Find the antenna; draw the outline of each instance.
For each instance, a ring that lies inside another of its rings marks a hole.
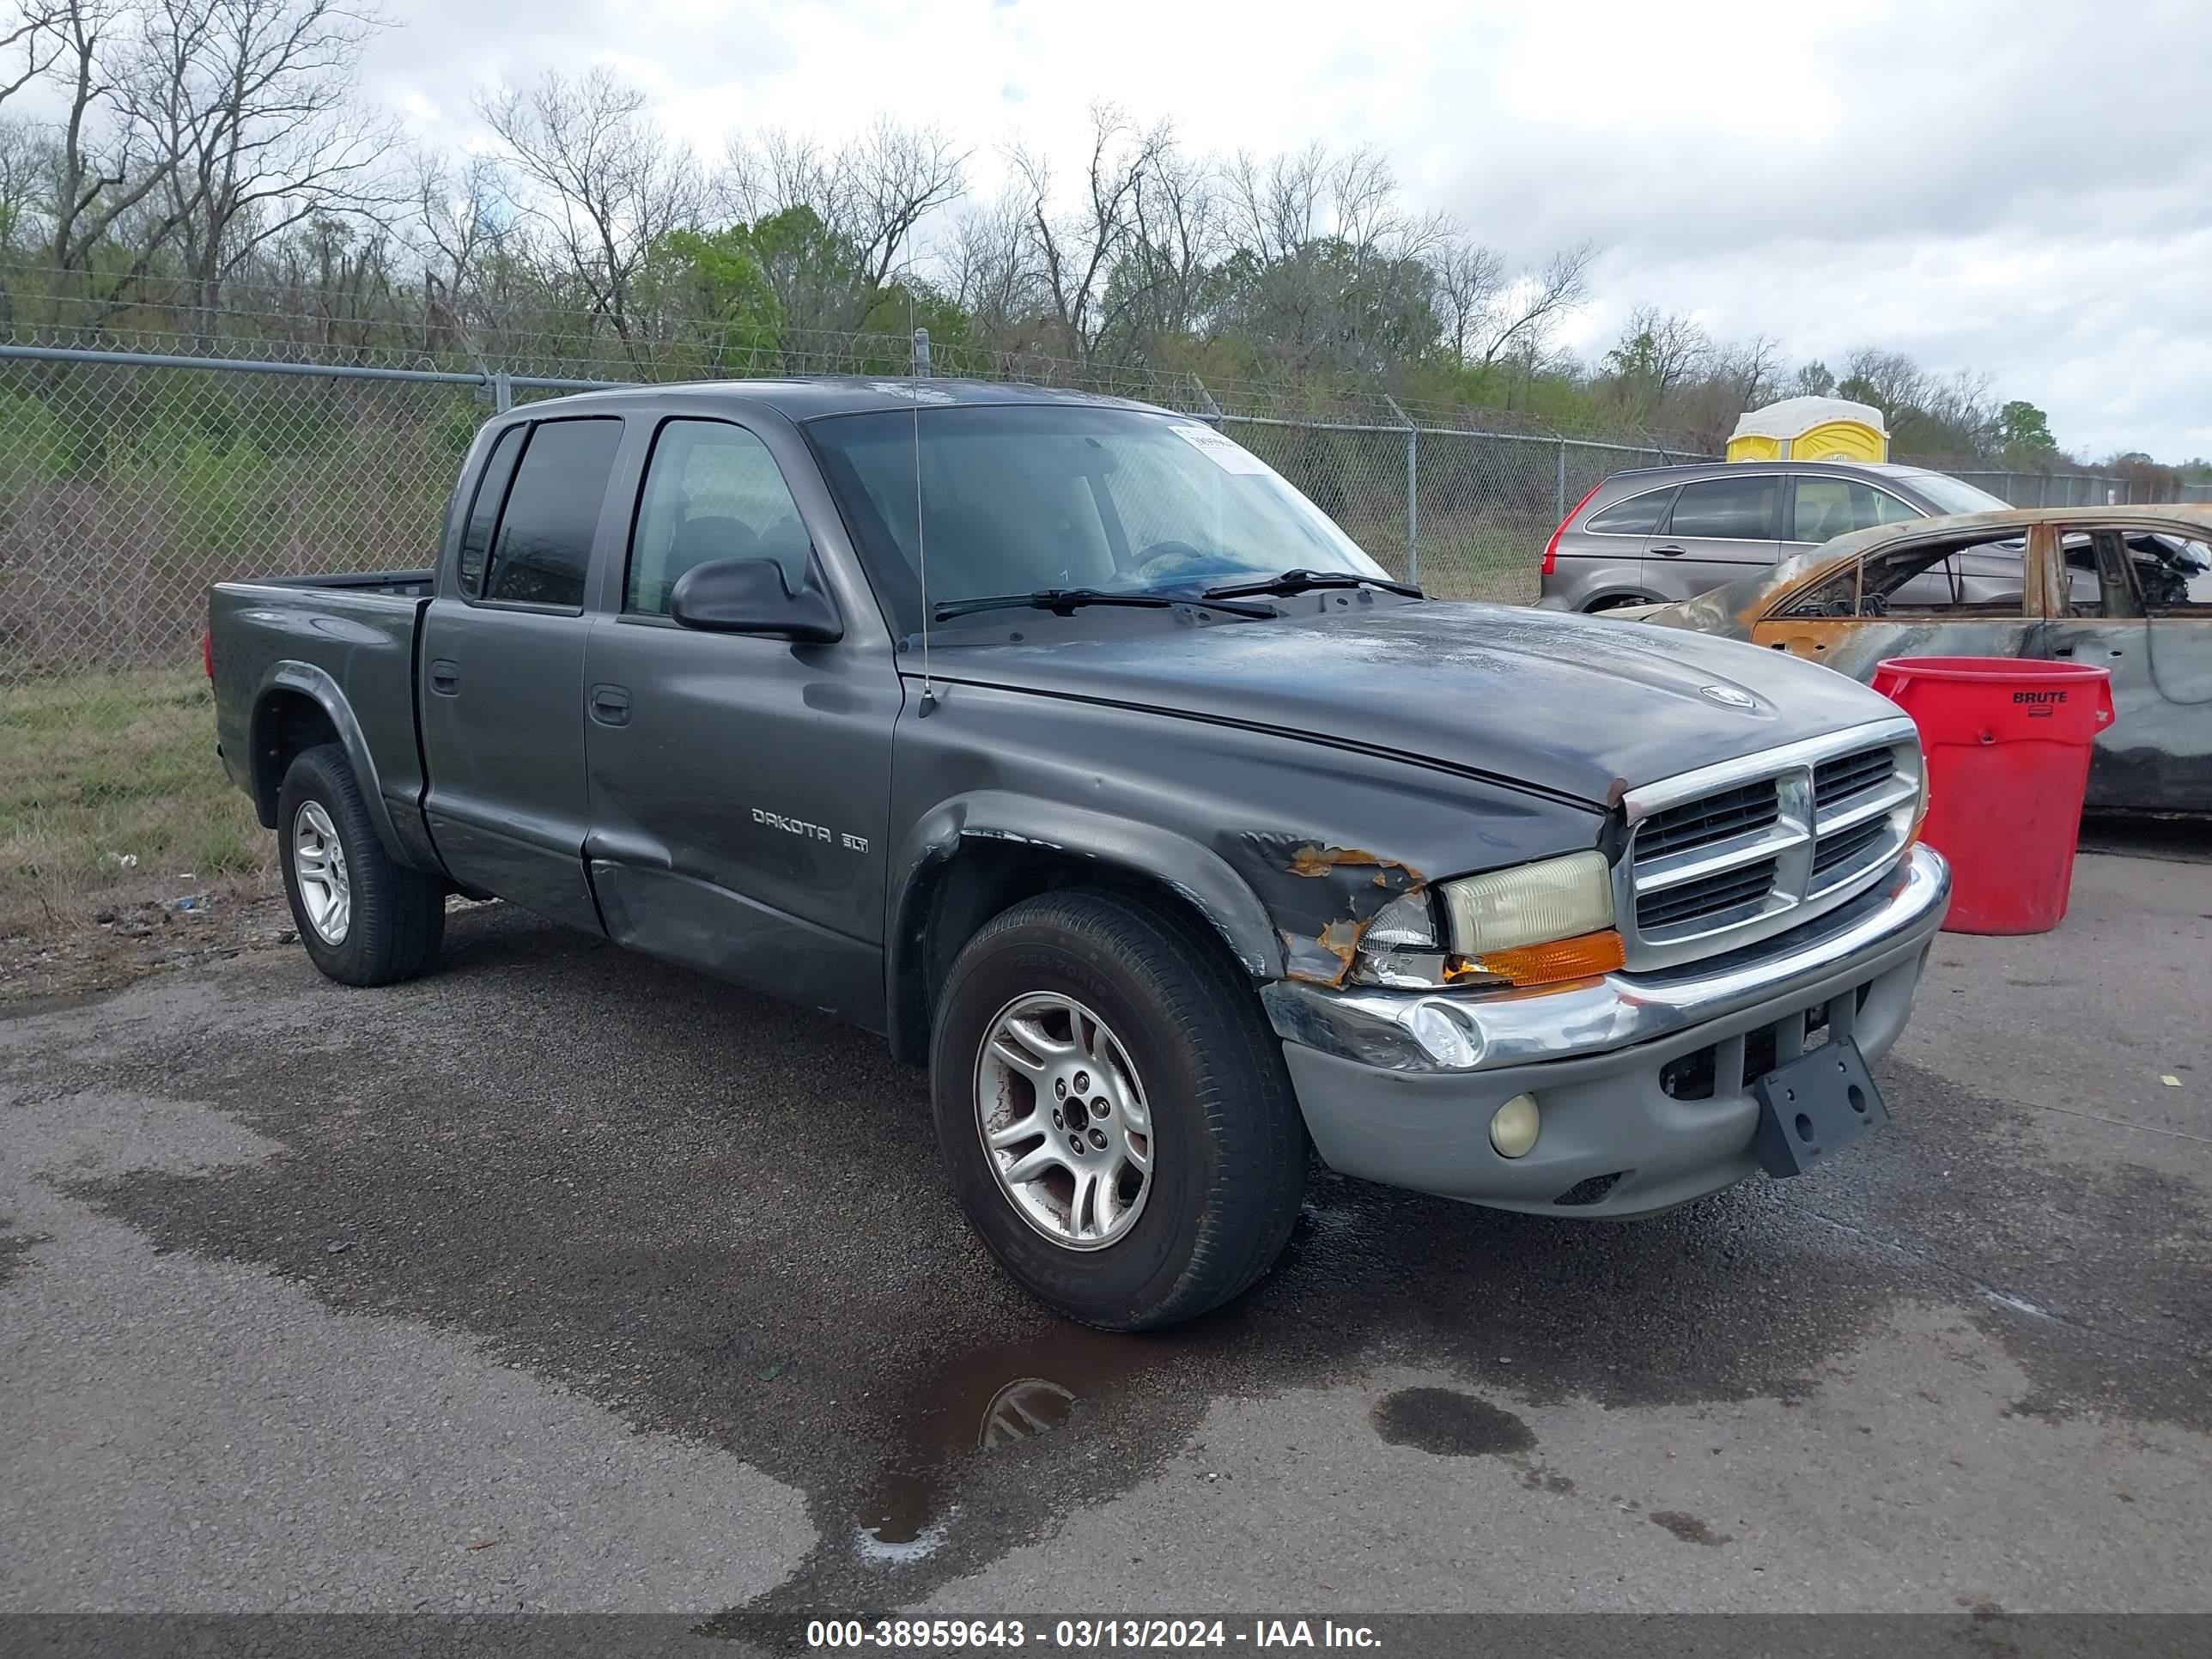
[[[928,373],[928,337],[926,330],[915,325],[915,301],[909,292],[909,316],[913,351],[910,370],[910,400],[912,404],[915,523],[921,610],[921,635],[924,683],[916,717],[926,717],[935,706],[930,647],[931,601],[927,580],[926,532],[924,522],[922,470],[920,441],[921,379]]]

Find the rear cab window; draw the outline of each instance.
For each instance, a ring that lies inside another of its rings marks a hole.
[[[462,592],[471,599],[481,596],[486,557],[528,426],[518,423],[501,433],[478,475],[464,523],[458,558],[458,578]]]
[[[483,602],[581,611],[592,549],[623,430],[619,416],[542,421],[530,427],[489,543],[487,567],[480,580]],[[460,568],[464,592],[469,591],[469,547],[500,451],[495,447],[464,537]]]

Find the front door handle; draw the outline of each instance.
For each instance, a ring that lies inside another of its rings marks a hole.
[[[429,678],[431,688],[434,692],[447,696],[457,696],[459,685],[459,668],[457,663],[450,659],[433,659],[429,665]]]
[[[1650,549],[1651,552],[1660,556],[1671,558],[1683,556],[1687,550],[1675,546],[1664,546]]]
[[[618,726],[628,723],[631,705],[630,694],[624,687],[604,684],[592,686],[590,692],[589,707],[592,719],[604,725]]]

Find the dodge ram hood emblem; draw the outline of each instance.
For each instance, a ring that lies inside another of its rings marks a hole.
[[[1751,709],[1756,707],[1756,701],[1752,696],[1732,687],[1717,684],[1708,684],[1699,688],[1700,695],[1712,702],[1725,707],[1741,709]]]

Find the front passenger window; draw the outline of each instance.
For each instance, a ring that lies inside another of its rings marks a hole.
[[[657,436],[642,488],[625,585],[623,609],[631,613],[665,616],[676,580],[695,566],[717,559],[771,559],[781,567],[790,591],[799,592],[809,581],[811,547],[792,495],[768,448],[755,434],[728,422],[681,418],[665,422]]]

